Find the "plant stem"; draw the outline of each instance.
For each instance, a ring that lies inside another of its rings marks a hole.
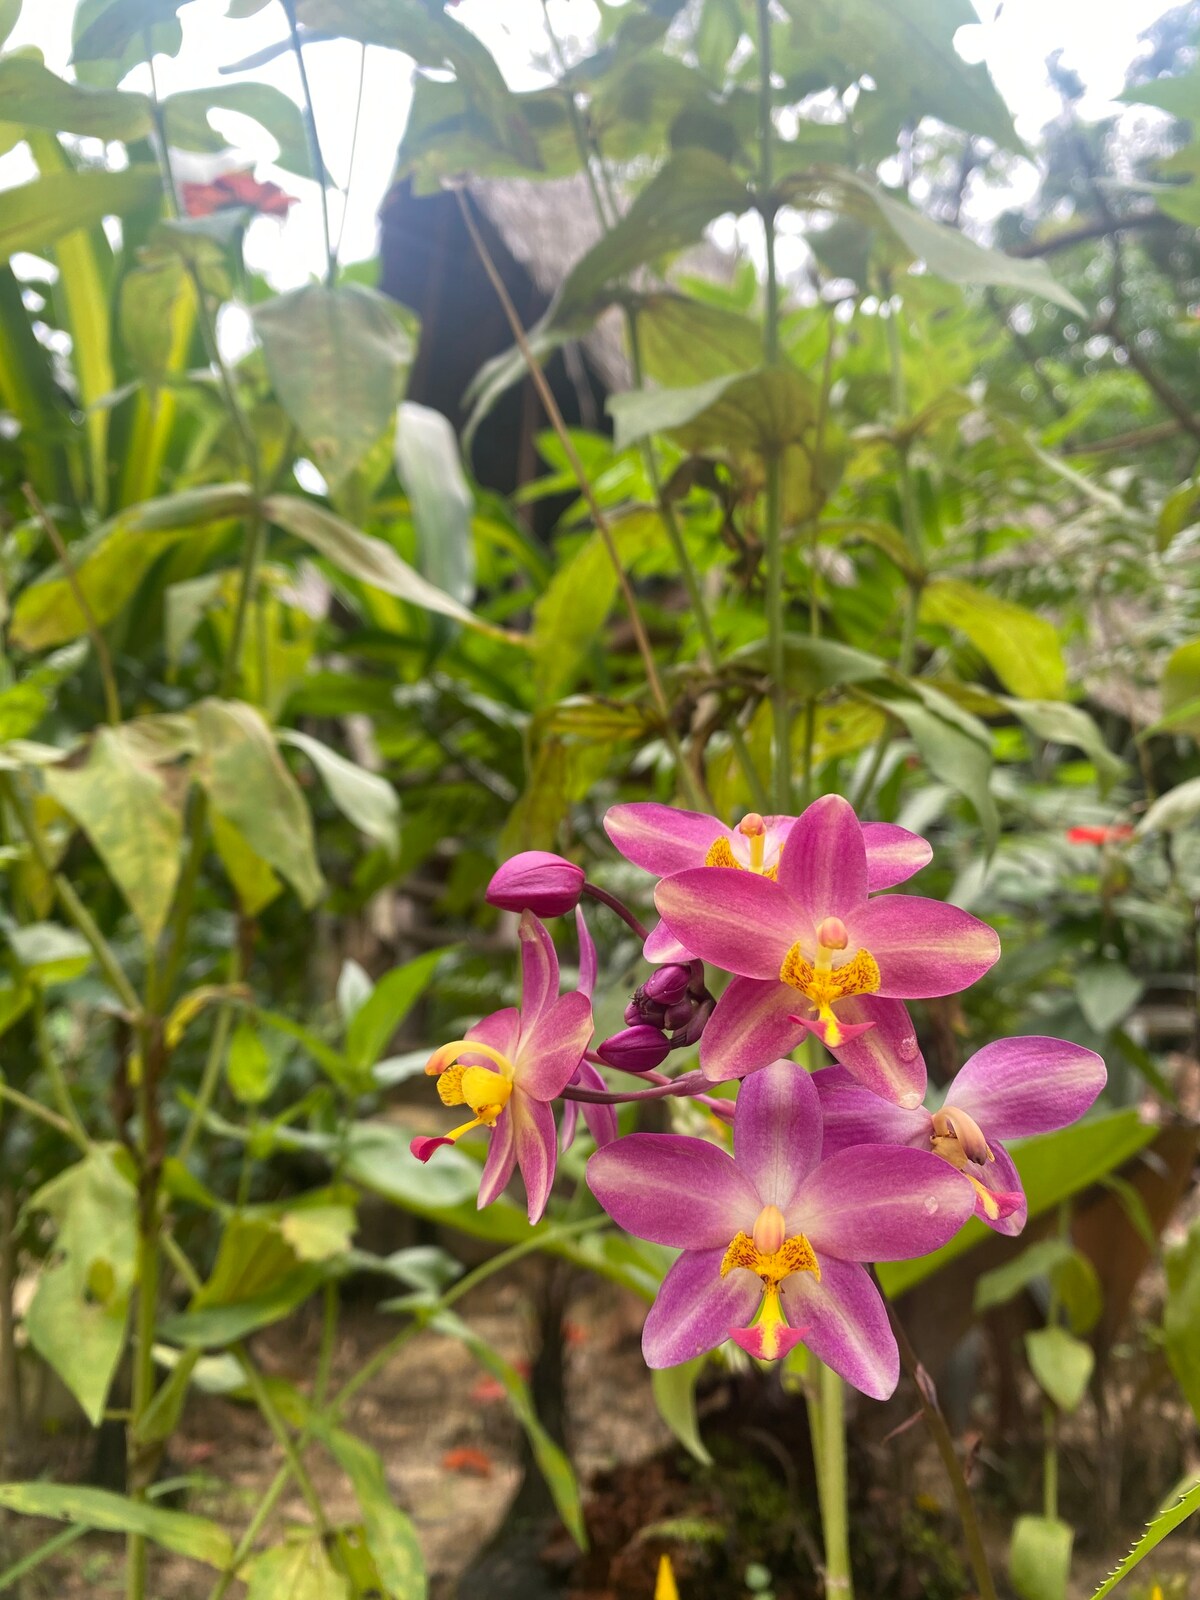
[[[228,647],[219,682],[218,693],[226,698],[237,684],[248,618],[256,587],[257,569],[262,556],[265,540],[265,522],[261,512],[257,508],[246,518],[245,537],[233,623]]]
[[[822,1362],[817,1361],[817,1394],[808,1398],[808,1412],[816,1472],[824,1551],[824,1583],[826,1595],[852,1600],[853,1590],[849,1545],[845,1436],[844,1387],[842,1379]]]
[[[302,112],[313,177],[318,185],[321,200],[323,231],[326,259],[326,282],[331,289],[335,283],[337,268],[336,254],[332,241],[326,182],[326,171],[321,151],[312,96],[296,19],[295,0],[281,0],[288,24],[290,45],[297,65],[302,93]]]
[[[365,85],[365,72],[368,46],[364,43],[360,47],[360,56],[354,114],[342,213],[339,219],[337,235],[333,248],[335,267],[340,257],[346,223],[358,144]]]
[[[6,1101],[51,1127],[76,1144],[85,1153],[90,1147],[86,1139],[81,1144],[72,1125],[64,1118],[4,1082],[0,1082],[0,1102]]]
[[[583,893],[612,910],[625,922],[641,941],[645,941],[648,936],[648,930],[628,907],[613,894],[588,881],[583,886]]]
[[[256,1405],[283,1451],[290,1473],[294,1478],[322,1536],[327,1537],[329,1530],[322,1503],[301,1458],[300,1447],[289,1431],[275,1404],[261,1373],[241,1344],[234,1344],[232,1350],[247,1379]]]
[[[600,506],[540,363],[534,355],[511,297],[472,216],[467,198],[461,189],[454,190],[470,238],[503,309],[546,414],[557,435],[615,571],[641,657],[648,687],[657,708],[664,736],[674,756],[682,785],[689,792],[689,802],[703,810],[713,807],[686,758],[671,720],[671,713],[633,588],[618,552],[608,519]]]
[[[791,716],[785,680],[785,611],[780,460],[774,449],[765,457],[765,492],[763,540],[766,552],[765,600],[774,743],[773,798],[775,810],[783,814],[791,810]],[[779,294],[775,236],[776,204],[773,194],[773,109],[770,0],[757,0],[759,91],[759,158],[758,205],[764,226],[766,259],[764,350],[767,365],[776,365],[780,358],[779,321]]]
[[[219,1009],[196,1098],[177,1151],[178,1159],[185,1165],[201,1129],[219,1084],[232,1022],[233,1008],[223,1004]],[[230,982],[238,978],[236,956],[231,964]]]
[[[119,695],[110,650],[82,586],[68,548],[56,524],[31,484],[27,482],[22,487],[25,498],[52,546],[82,617],[95,653],[101,677],[108,724],[115,726],[122,721]]]
[[[35,994],[33,1002],[34,1027],[40,1065],[47,1078],[62,1117],[69,1127],[71,1137],[81,1150],[86,1150],[91,1146],[87,1130],[76,1107],[46,1027],[44,994],[39,987]]]

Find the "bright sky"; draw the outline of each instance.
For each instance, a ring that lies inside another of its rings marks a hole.
[[[1121,85],[1140,32],[1169,7],[1170,0],[980,0],[972,0],[983,21],[960,32],[957,45],[967,59],[986,61],[1023,137],[1030,140],[1059,107],[1046,79],[1043,60],[1057,48],[1087,86],[1083,115],[1101,116]],[[362,120],[344,229],[342,260],[362,259],[375,253],[375,212],[387,187],[409,103],[408,59],[378,47],[366,52]],[[304,281],[322,262],[320,211],[313,185],[268,167],[276,146],[250,123],[232,113],[219,113],[221,132],[259,164],[259,176],[274,177],[302,200],[283,224],[266,219],[254,224],[249,252],[281,288]],[[236,21],[225,17],[226,0],[194,0],[181,11],[185,42],[178,58],[157,62],[158,87],[163,94],[222,81],[218,69],[280,39],[284,28],[281,6],[268,5],[254,17]],[[461,0],[454,14],[489,44],[514,88],[530,87],[543,79],[539,66],[548,52],[540,0]],[[338,183],[346,184],[361,53],[356,43],[333,41],[309,46],[306,55],[326,164]],[[62,72],[68,61],[74,0],[28,0],[7,48],[36,44],[53,70]],[[564,37],[587,35],[597,16],[591,0],[549,0],[556,30]],[[274,84],[299,100],[295,63],[285,55],[245,75]],[[33,175],[27,154],[20,149],[0,159],[0,187]],[[214,168],[212,157],[180,158],[181,176],[208,176]],[[144,66],[128,80],[128,87],[149,88]],[[342,204],[334,196],[333,224],[337,235]]]

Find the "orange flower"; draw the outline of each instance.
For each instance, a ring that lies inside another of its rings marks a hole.
[[[260,214],[285,217],[296,199],[271,182],[259,182],[249,169],[222,174],[210,183],[184,182],[181,187],[184,209],[189,217],[205,217],[219,211],[239,207],[246,207]]]

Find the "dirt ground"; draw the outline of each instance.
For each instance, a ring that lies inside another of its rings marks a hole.
[[[528,1597],[550,1593],[572,1600],[650,1600],[659,1550],[672,1552],[684,1600],[806,1600],[819,1594],[815,1516],[802,1408],[755,1375],[716,1387],[703,1402],[705,1436],[719,1461],[715,1474],[695,1467],[673,1442],[655,1409],[638,1347],[642,1305],[611,1289],[584,1284],[571,1305],[566,1325],[567,1389],[574,1462],[584,1484],[593,1553],[580,1559],[563,1532],[548,1526],[531,1551]],[[430,1572],[432,1600],[495,1600],[497,1591],[477,1576],[463,1585],[461,1576],[502,1526],[520,1479],[520,1433],[500,1388],[457,1341],[426,1332],[405,1347],[355,1401],[345,1421],[380,1452],[393,1496],[415,1519]],[[887,1438],[866,1414],[852,1454],[857,1562],[870,1566],[863,1600],[952,1600],[970,1594],[948,1487],[920,1424]],[[193,1473],[205,1481],[188,1496],[186,1508],[217,1519],[238,1537],[283,1458],[255,1410],[228,1400],[199,1397],[189,1405],[163,1474]],[[1196,1456],[1195,1431],[1165,1384],[1146,1383],[1133,1430],[1124,1440],[1123,1499],[1130,1512],[1103,1550],[1086,1545],[1077,1552],[1072,1600],[1084,1600],[1138,1532],[1153,1479]],[[989,1438],[987,1408],[980,1410],[976,1471],[997,1573],[1005,1575],[1004,1535],[1016,1511],[1037,1509],[1040,1467],[1035,1440],[1004,1442]],[[7,1590],[22,1600],[113,1600],[123,1592],[119,1542],[88,1535]],[[515,1363],[527,1361],[531,1330],[527,1298],[519,1284],[492,1282],[464,1303],[466,1319]],[[1158,1581],[1165,1600],[1200,1600],[1200,1528],[1180,1530],[1130,1582],[1121,1600],[1143,1600]],[[299,1380],[314,1369],[319,1332],[314,1314],[259,1335],[254,1352],[268,1374]],[[1063,1440],[1063,1504],[1067,1514],[1085,1516],[1100,1446],[1086,1406]],[[340,1382],[397,1329],[395,1318],[352,1303],[343,1318],[332,1380]],[[92,1444],[65,1432],[32,1443],[22,1474],[87,1478]],[[213,1575],[178,1558],[156,1554],[151,1589],[157,1600],[206,1600]],[[356,1503],[338,1468],[315,1447],[309,1453],[314,1479],[330,1523],[357,1521]],[[9,1563],[55,1530],[10,1518],[2,1532]],[[289,1491],[268,1525],[267,1543],[309,1519],[300,1496]],[[661,1537],[641,1536],[654,1523]]]

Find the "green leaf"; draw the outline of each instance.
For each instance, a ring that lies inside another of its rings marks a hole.
[[[548,316],[552,325],[569,323],[603,304],[609,288],[635,268],[698,242],[709,222],[728,212],[739,214],[748,208],[749,197],[745,184],[726,161],[708,151],[692,148],[672,156],[638,195],[622,219],[572,268]]]
[[[331,798],[345,817],[366,836],[381,846],[394,858],[400,847],[400,807],[396,792],[385,778],[361,767],[311,736],[296,730],[280,730],[279,741],[305,752],[327,785]]]
[[[21,251],[42,253],[64,235],[100,222],[105,216],[119,216],[150,204],[161,191],[161,179],[155,167],[136,165],[119,171],[67,170],[53,172],[22,185],[5,190],[0,205],[0,260],[7,261],[12,254]]]
[[[1075,1410],[1083,1399],[1095,1365],[1095,1357],[1090,1345],[1059,1326],[1051,1326],[1026,1333],[1025,1346],[1031,1370],[1043,1390],[1061,1410],[1069,1412]]]
[[[872,688],[867,698],[880,705],[904,724],[933,776],[970,801],[977,814],[989,845],[994,843],[1000,825],[989,785],[993,762],[991,738],[985,725],[919,679],[910,679],[906,688]]]
[[[611,396],[606,407],[615,422],[615,446],[619,451],[657,432],[668,433],[690,452],[698,452],[714,447],[734,453],[749,452],[765,456],[814,438],[818,396],[810,380],[788,365],[721,376],[686,389],[638,390]]]
[[[464,605],[472,598],[475,586],[475,564],[471,522],[475,503],[463,472],[455,431],[445,416],[425,406],[406,401],[398,408],[395,438],[395,462],[398,478],[409,499],[418,538],[421,572],[440,589]]]
[[[1086,1021],[1098,1034],[1104,1034],[1126,1017],[1140,998],[1145,984],[1118,960],[1104,960],[1081,967],[1075,977],[1076,998]]]
[[[317,1432],[350,1480],[362,1513],[365,1538],[389,1600],[425,1600],[428,1591],[425,1569],[417,1534],[410,1518],[396,1506],[389,1491],[385,1470],[379,1455],[363,1441],[341,1429],[319,1427]]]
[[[349,1582],[333,1568],[320,1536],[312,1535],[273,1547],[256,1556],[243,1570],[246,1586],[246,1600],[352,1600]]]
[[[1020,606],[954,578],[934,578],[922,589],[919,620],[963,633],[983,656],[1010,693],[1032,699],[1061,700],[1066,691],[1066,671],[1058,631],[1053,623]]]
[[[179,0],[84,0],[75,16],[72,62],[115,61],[125,65],[130,51],[134,53],[128,64],[145,59],[144,36],[150,34],[150,46],[154,53],[176,54],[180,47],[182,35],[176,16]]]
[[[1151,1522],[1142,1536],[1095,1593],[1091,1600],[1103,1600],[1117,1588],[1135,1567],[1161,1543],[1164,1538],[1200,1509],[1200,1480],[1185,1487]]]
[[[32,57],[13,54],[0,58],[0,104],[6,122],[51,132],[65,132],[112,141],[132,141],[149,136],[153,126],[150,104],[144,95],[94,88],[64,80]]]
[[[194,1296],[188,1310],[166,1317],[160,1327],[161,1337],[186,1348],[220,1348],[288,1315],[311,1294],[321,1279],[320,1267],[302,1262],[283,1234],[280,1217],[234,1217],[226,1224],[211,1275]]]
[[[350,1250],[356,1226],[355,1212],[351,1206],[342,1204],[314,1204],[299,1206],[283,1215],[280,1221],[280,1232],[302,1262],[317,1263],[345,1256]]]
[[[535,1459],[565,1526],[581,1550],[587,1550],[587,1540],[578,1483],[568,1458],[546,1431],[536,1414],[528,1386],[512,1366],[474,1330],[451,1312],[443,1311],[430,1318],[430,1327],[459,1339],[483,1367],[502,1384],[514,1413],[525,1432]]]
[[[475,1200],[479,1184],[479,1166],[459,1150],[449,1148],[438,1150],[439,1161],[423,1165],[410,1152],[408,1134],[396,1125],[379,1122],[359,1122],[352,1125],[347,1138],[344,1171],[347,1178],[390,1201],[423,1214]]]
[[[7,938],[18,965],[30,982],[45,987],[72,981],[86,971],[92,960],[91,947],[74,929],[48,922],[38,922],[11,926],[7,931]]]
[[[343,572],[361,582],[428,611],[448,617],[487,634],[512,642],[513,636],[476,615],[422,577],[384,541],[362,533],[348,523],[316,504],[286,495],[274,495],[265,502],[263,509],[269,520],[306,542]]]
[[[1010,1577],[1020,1600],[1066,1600],[1074,1533],[1071,1526],[1059,1520],[1035,1516],[1021,1516],[1015,1522],[1009,1556]]]
[[[1170,77],[1159,77],[1147,82],[1128,87],[1114,98],[1126,104],[1154,106],[1178,118],[1195,123],[1200,121],[1200,64],[1193,63],[1187,71]]]
[[[654,383],[669,389],[688,388],[722,376],[739,375],[758,368],[763,364],[762,328],[748,316],[671,291],[663,291],[641,297],[636,303],[636,320],[644,374]]]
[[[120,332],[126,352],[143,377],[153,386],[159,385],[172,367],[177,354],[177,327],[180,317],[194,317],[194,290],[181,258],[174,254],[163,254],[149,259],[124,275],[120,293]]]
[[[997,1306],[1008,1302],[1039,1278],[1052,1276],[1061,1263],[1075,1254],[1072,1246],[1064,1240],[1046,1239],[1031,1244],[1013,1259],[981,1276],[975,1284],[973,1310],[980,1315]]]
[[[813,639],[801,634],[784,635],[784,682],[797,699],[813,699],[831,688],[881,679],[889,669],[880,658],[833,640]],[[736,650],[729,658],[730,663],[759,674],[767,669],[768,646],[766,641],[760,640]]]
[[[71,549],[77,580],[97,623],[103,627],[121,613],[156,559],[183,538],[187,530],[247,514],[254,504],[251,490],[237,483],[186,490],[127,508]],[[57,564],[21,593],[13,609],[10,637],[22,650],[37,651],[84,636],[89,630],[70,583]]]
[[[1167,1293],[1163,1317],[1163,1335],[1167,1358],[1178,1383],[1195,1415],[1200,1419],[1200,1225],[1194,1223],[1185,1239],[1165,1253]]]
[[[695,1460],[705,1466],[712,1466],[712,1458],[701,1440],[696,1407],[695,1390],[699,1376],[707,1362],[707,1356],[702,1356],[672,1367],[651,1371],[652,1389],[658,1412],[675,1437]]]
[[[37,1290],[24,1320],[30,1342],[76,1398],[94,1427],[99,1426],[123,1350],[130,1295],[135,1280],[137,1192],[117,1168],[109,1148],[99,1146],[37,1191],[29,1202],[31,1208],[48,1214],[56,1227],[55,1258],[39,1275]]]
[[[274,1061],[253,1023],[246,1019],[241,1019],[230,1038],[225,1067],[225,1077],[231,1092],[241,1104],[257,1105],[268,1099],[279,1077],[280,1064]]]
[[[1177,785],[1155,800],[1145,813],[1137,829],[1139,835],[1156,831],[1173,832],[1192,823],[1200,811],[1200,776]]]
[[[325,888],[317,861],[311,817],[300,790],[280,756],[266,723],[254,708],[238,702],[210,699],[199,702],[194,715],[202,746],[194,774],[207,791],[214,810],[244,837],[251,849],[290,883],[305,906],[315,903]]]
[[[314,178],[302,112],[294,100],[272,85],[261,82],[236,82],[173,93],[161,102],[170,145],[187,150],[218,152],[227,149],[227,141],[211,127],[208,113],[214,110],[234,111],[253,119],[274,138],[280,149],[275,164],[304,177]]]
[[[379,979],[372,993],[358,1009],[349,1023],[346,1036],[346,1055],[356,1069],[370,1069],[382,1058],[397,1028],[428,986],[433,973],[446,951],[438,949],[426,953],[392,970]]]
[[[57,767],[48,769],[43,780],[47,790],[83,829],[135,916],[148,946],[155,942],[166,923],[179,874],[183,824],[177,797],[173,797],[161,769],[136,760],[120,728],[99,728],[95,734],[86,764],[80,768]]]
[[[98,1531],[141,1534],[156,1544],[175,1553],[219,1569],[227,1567],[233,1560],[233,1544],[227,1533],[212,1521],[195,1515],[158,1508],[100,1489],[43,1482],[0,1485],[0,1507],[21,1515],[51,1518]]]
[[[1078,706],[1053,702],[1002,697],[1003,702],[1018,720],[1037,738],[1060,745],[1077,747],[1090,759],[1097,770],[1097,777],[1103,793],[1126,772],[1126,764],[1107,747],[1100,729],[1091,715]]]
[[[213,845],[237,894],[240,907],[247,916],[256,916],[283,891],[283,886],[269,865],[251,849],[243,834],[218,814],[212,817]]]
[[[1181,645],[1172,652],[1164,667],[1161,681],[1163,722],[1188,733],[1195,740],[1200,743],[1200,638]]]
[[[1030,1218],[1041,1215],[1120,1167],[1154,1139],[1158,1129],[1142,1121],[1136,1110],[1124,1110],[1097,1116],[1055,1132],[1020,1141],[1010,1149],[1026,1193]],[[995,1237],[978,1219],[971,1219],[948,1245],[916,1261],[878,1264],[877,1273],[886,1294],[893,1299],[977,1245]]]
[[[254,323],[276,398],[309,443],[318,468],[332,488],[338,488],[392,421],[413,354],[413,341],[397,304],[364,284],[344,283],[335,288],[310,284],[259,305],[254,312]]]
[[[6,42],[20,16],[22,4],[22,0],[0,0],[0,44]]]

